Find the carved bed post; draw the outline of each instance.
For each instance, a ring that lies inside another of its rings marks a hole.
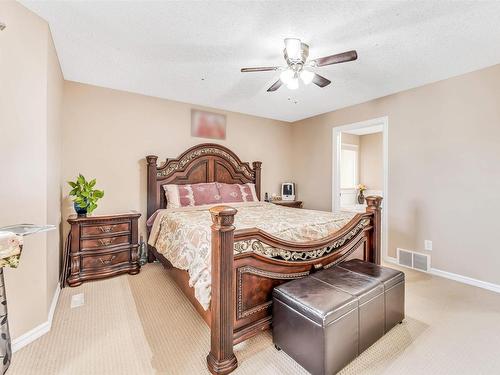
[[[256,161],[252,163],[255,175],[255,180],[256,194],[258,199],[260,200],[261,198],[261,168],[262,162],[258,161]]]
[[[211,272],[212,276],[211,297],[211,349],[207,357],[208,368],[212,374],[227,374],[235,370],[238,364],[233,351],[233,336],[234,304],[233,297],[234,293],[233,278],[234,242],[234,216],[238,210],[227,206],[217,206],[210,209],[212,220],[212,235]]]
[[[381,203],[383,198],[379,196],[368,196],[365,198],[367,203],[366,213],[373,213],[373,234],[371,240],[371,252],[369,261],[370,261],[376,264],[381,264],[381,227],[382,223],[381,216]]]
[[[146,155],[147,165],[147,198],[148,196],[147,205],[147,215],[146,220],[148,220],[151,216],[159,207],[158,197],[157,190],[157,161],[158,157],[155,155]],[[150,250],[148,244],[148,262],[150,263],[154,261],[155,257],[152,251]],[[149,233],[150,228],[148,228],[148,237]]]

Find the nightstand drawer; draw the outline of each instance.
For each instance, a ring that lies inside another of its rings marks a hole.
[[[105,224],[89,226],[85,225],[81,227],[81,237],[92,237],[123,232],[130,232],[130,222],[122,222],[124,223]]]
[[[119,245],[130,244],[130,240],[129,235],[122,235],[120,236],[108,237],[93,239],[87,239],[81,240],[81,251],[92,250],[99,248],[113,247]]]
[[[99,269],[106,267],[116,266],[122,264],[128,264],[130,261],[130,250],[127,250],[119,252],[111,253],[107,253],[96,255],[82,256],[82,270],[86,270]]]

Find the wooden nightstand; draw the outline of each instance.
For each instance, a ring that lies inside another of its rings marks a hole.
[[[270,201],[270,203],[283,206],[295,208],[302,208],[303,202],[301,201],[292,201],[276,200],[272,200],[274,201]]]
[[[113,276],[124,273],[135,274],[139,273],[140,269],[138,249],[138,220],[141,214],[133,212],[123,214],[81,217],[73,215],[68,218],[68,222],[72,227],[69,235],[67,253],[69,269],[67,276],[67,284],[71,286],[77,286],[86,281]]]

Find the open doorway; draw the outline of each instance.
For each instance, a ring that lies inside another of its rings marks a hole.
[[[333,128],[333,140],[332,207],[333,211],[343,210],[359,212],[366,212],[366,202],[363,198],[370,195],[378,195],[383,197],[382,222],[382,257],[385,258],[387,251],[387,239],[388,177],[388,117],[383,117]]]

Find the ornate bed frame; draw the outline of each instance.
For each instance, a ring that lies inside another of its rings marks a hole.
[[[170,270],[170,274],[211,328],[211,349],[207,357],[208,369],[214,374],[228,374],[237,367],[237,360],[233,352],[233,345],[249,338],[271,327],[272,288],[287,281],[306,276],[316,270],[329,267],[346,259],[359,258],[379,264],[381,240],[381,197],[366,197],[368,206],[365,213],[358,214],[342,229],[330,236],[319,240],[299,243],[282,240],[257,228],[236,230],[233,225],[236,209],[226,206],[215,207],[210,210],[212,217],[212,287],[210,309],[206,312],[195,298],[193,288],[189,287],[187,271],[177,269],[153,247],[149,247],[149,261],[159,260]],[[210,182],[239,183],[255,183],[257,196],[260,200],[261,190],[261,162],[244,163],[232,151],[218,144],[200,144],[189,149],[175,159],[169,159],[161,166],[157,165],[157,156],[146,156],[148,165],[147,212],[148,219],[157,209],[166,208],[166,199],[162,185]],[[276,257],[272,258],[262,255],[260,243],[276,249]],[[234,253],[235,242],[237,246],[252,246],[254,251]]]

